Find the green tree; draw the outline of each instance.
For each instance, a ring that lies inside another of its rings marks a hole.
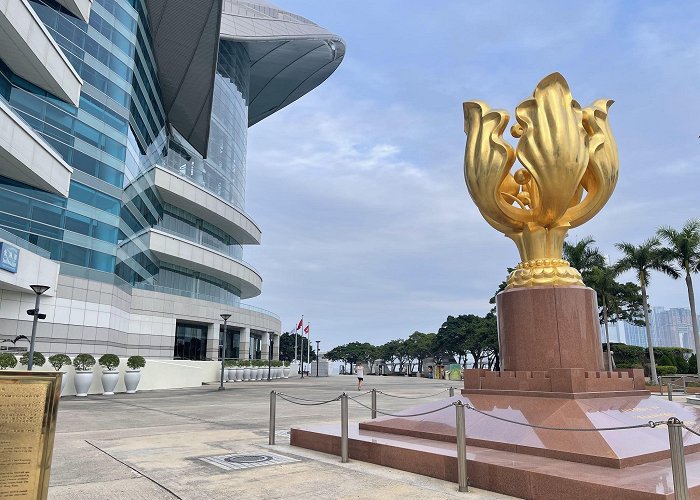
[[[626,242],[615,244],[616,248],[622,252],[623,256],[616,265],[619,272],[624,272],[630,270],[635,271],[638,280],[641,288],[644,315],[650,362],[652,384],[656,385],[658,381],[654,356],[654,350],[650,327],[647,288],[650,282],[650,274],[652,270],[659,271],[673,276],[679,274],[668,262],[667,252],[660,246],[660,241],[656,238],[651,238],[638,246]]]
[[[411,363],[415,360],[417,364],[417,369],[419,373],[422,372],[423,360],[428,357],[432,357],[435,358],[435,345],[436,333],[424,333],[416,331],[406,340],[406,344]]]
[[[467,353],[471,354],[474,360],[474,368],[482,368],[483,358],[487,358],[487,365],[491,369],[498,350],[498,342],[496,322],[496,316],[490,312],[485,318],[472,314],[448,317],[438,331],[436,339],[436,349],[453,356],[466,368],[467,358]]]
[[[674,278],[680,278],[684,273],[689,300],[694,341],[696,353],[700,344],[700,336],[698,325],[693,284],[691,274],[700,272],[700,219],[691,219],[679,230],[666,226],[661,227],[657,230],[657,234],[666,244],[665,251],[668,259],[676,264],[678,273]],[[696,355],[696,373],[698,368]]]
[[[601,321],[604,326],[606,339],[606,350],[608,361],[608,370],[612,371],[612,357],[609,336],[609,323],[622,319],[635,323],[642,313],[641,309],[642,305],[641,294],[638,287],[632,283],[621,284],[616,280],[619,270],[614,266],[607,265],[603,263],[585,271],[584,283],[596,292]]]

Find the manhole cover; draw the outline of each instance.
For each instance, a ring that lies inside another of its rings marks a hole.
[[[263,466],[278,465],[288,463],[299,462],[300,460],[273,453],[267,453],[263,454],[231,454],[198,458],[200,460],[227,471],[245,469]]]
[[[245,464],[251,464],[265,462],[269,461],[273,459],[273,457],[264,455],[233,455],[235,456],[230,456],[224,459],[225,461],[230,463]]]

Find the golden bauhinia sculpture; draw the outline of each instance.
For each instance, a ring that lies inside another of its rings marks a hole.
[[[580,273],[562,258],[563,242],[568,230],[586,222],[599,212],[611,196],[618,178],[618,156],[616,144],[608,123],[608,111],[613,100],[599,99],[584,109],[573,99],[568,84],[561,74],[555,73],[543,79],[535,88],[533,96],[516,107],[516,123],[511,128],[511,134],[519,140],[515,149],[503,139],[502,135],[509,121],[509,114],[503,110],[492,110],[482,101],[471,101],[463,103],[467,138],[464,167],[465,177],[470,195],[488,223],[514,241],[520,254],[521,261],[507,279],[508,288],[544,285],[583,285]],[[521,165],[512,172],[516,157]]]

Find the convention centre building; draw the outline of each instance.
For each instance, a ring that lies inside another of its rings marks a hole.
[[[8,0],[0,3],[0,349],[28,344],[17,336],[30,336],[37,293],[30,285],[49,287],[41,296],[36,349],[42,353],[142,355],[153,359],[218,360],[218,345],[223,335],[227,358],[267,359],[271,340],[276,358],[281,325],[276,314],[246,304],[244,300],[260,295],[263,281],[258,271],[243,259],[243,246],[261,244],[261,230],[245,209],[247,129],[305,95],[329,77],[344,59],[344,40],[305,18],[259,0]],[[224,333],[222,315],[231,314]]]

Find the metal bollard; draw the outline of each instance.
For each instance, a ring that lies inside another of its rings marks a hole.
[[[372,389],[371,394],[371,419],[376,419],[377,417],[377,393],[376,389]]]
[[[461,401],[457,401],[455,405],[456,409],[456,436],[457,452],[458,480],[459,492],[468,492],[467,462],[466,459],[466,444],[465,439],[466,435],[465,428],[465,407]]]
[[[672,389],[672,384],[670,383],[667,384],[668,400],[671,401],[673,400]]]
[[[341,463],[348,463],[348,398],[347,394],[343,393],[340,398],[341,402]]]
[[[449,389],[449,396],[452,397],[454,396],[454,389],[455,388],[451,387]]]
[[[269,445],[275,445],[275,430],[276,408],[276,394],[274,390],[270,392],[270,405],[269,428]]]
[[[682,434],[683,422],[675,418],[670,418],[667,422],[671,454],[672,470],[675,498],[677,500],[689,500],[689,493],[687,481],[687,475],[685,463],[683,440]]]

